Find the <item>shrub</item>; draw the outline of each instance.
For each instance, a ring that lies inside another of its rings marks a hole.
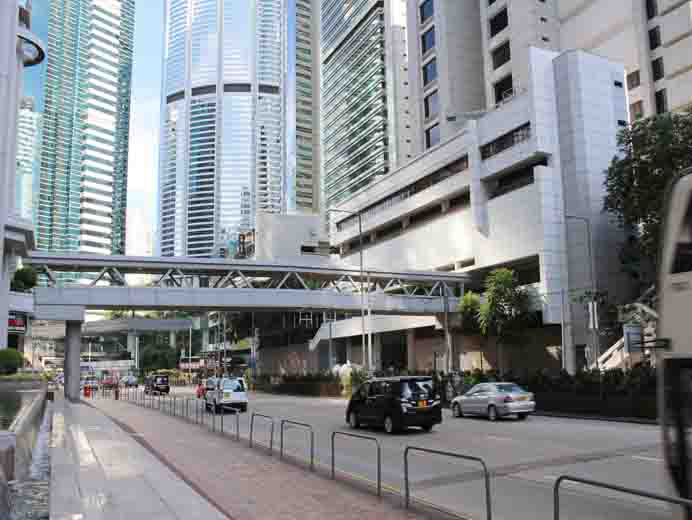
[[[23,366],[24,360],[23,355],[15,349],[11,348],[7,348],[0,350],[0,374],[15,374],[19,368]]]

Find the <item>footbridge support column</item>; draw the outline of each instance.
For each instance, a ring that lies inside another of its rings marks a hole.
[[[65,395],[67,399],[74,402],[79,401],[80,397],[80,357],[82,342],[82,321],[66,321],[65,358],[64,364],[65,382]]]

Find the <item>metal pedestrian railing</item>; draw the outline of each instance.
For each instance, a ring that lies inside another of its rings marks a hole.
[[[224,409],[222,406],[221,425],[221,433],[224,434],[224,422],[223,422],[226,409],[227,410],[233,412],[236,420],[236,440],[240,442],[240,413],[238,409],[232,408]]]
[[[260,417],[271,421],[270,440],[269,450],[271,455],[273,451],[273,441],[274,425],[274,421],[273,417],[253,412],[251,416],[249,431],[249,446],[252,447],[253,441],[254,421],[255,417]]]
[[[407,446],[404,452],[404,473],[405,495],[405,507],[408,508],[410,504],[410,490],[409,469],[408,456],[409,452],[414,451],[437,455],[450,457],[477,462],[481,464],[483,468],[485,483],[486,515],[487,520],[492,520],[492,515],[490,481],[489,471],[484,461],[480,458],[472,456],[464,455],[453,452],[442,451],[419,447]]]
[[[688,510],[688,512],[692,512],[692,500],[682,498],[663,495],[602,482],[583,478],[566,475],[561,475],[556,481],[554,485],[554,520],[560,520],[560,487],[563,482],[569,481],[595,487],[617,491],[623,493],[682,506]]]
[[[382,486],[381,479],[381,447],[379,441],[375,437],[338,431],[333,431],[331,437],[331,478],[335,480],[335,436],[341,436],[362,439],[372,441],[376,444],[377,450],[377,495],[381,497],[381,490]]]
[[[282,419],[280,423],[280,458],[283,458],[284,444],[284,425],[288,424],[305,428],[309,431],[310,435],[310,469],[314,472],[314,431],[311,425],[286,419]]]

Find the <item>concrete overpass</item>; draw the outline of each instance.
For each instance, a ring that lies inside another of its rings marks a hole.
[[[296,310],[318,312],[358,312],[367,307],[369,313],[402,316],[433,316],[455,311],[468,276],[459,273],[428,271],[390,271],[365,267],[362,273],[358,267],[324,257],[298,258],[281,263],[240,260],[223,261],[218,259],[84,255],[70,255],[33,251],[24,260],[24,264],[33,266],[48,279],[49,286],[34,289],[34,316],[38,319],[66,321],[66,394],[73,399],[79,398],[79,352],[85,311],[92,309],[164,310],[181,309],[200,312],[217,311],[243,311],[264,312]],[[130,275],[148,275],[154,281],[143,286],[132,285]],[[76,284],[63,285],[56,273],[75,273]]]

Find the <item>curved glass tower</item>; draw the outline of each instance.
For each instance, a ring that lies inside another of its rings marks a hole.
[[[226,250],[233,254],[239,233],[253,229],[256,211],[279,213],[285,210],[284,81],[285,16],[284,0],[166,0],[166,20],[159,178],[159,253],[164,256],[216,256]]]

